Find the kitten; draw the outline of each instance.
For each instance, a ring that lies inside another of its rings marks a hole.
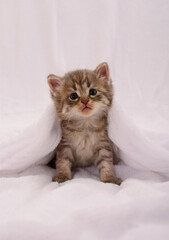
[[[88,70],[79,70],[67,73],[64,77],[60,77],[53,75],[48,75],[48,82],[53,100],[55,104],[56,110],[61,121],[62,138],[56,149],[56,175],[53,179],[53,181],[63,182],[72,179],[72,174],[71,169],[75,167],[86,167],[95,164],[100,172],[100,179],[104,182],[110,182],[120,184],[121,180],[115,177],[113,162],[113,145],[111,140],[109,139],[107,129],[108,124],[107,121],[108,112],[112,104],[112,85],[109,73],[109,69],[107,63],[101,63],[94,71]]]

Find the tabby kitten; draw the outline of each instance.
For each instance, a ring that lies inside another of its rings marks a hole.
[[[112,104],[112,85],[109,73],[109,69],[107,63],[101,63],[94,71],[88,70],[79,70],[67,73],[64,77],[60,77],[53,75],[48,75],[48,82],[53,100],[55,104],[58,115],[61,121],[62,137],[60,142],[56,149],[56,175],[53,179],[53,181],[62,182],[72,179],[72,174],[71,169],[75,167],[85,167],[95,164],[99,170],[101,181],[119,184],[122,183],[120,179],[116,178],[113,163],[113,145],[111,140],[109,139],[107,129],[108,124],[107,121],[108,112]]]

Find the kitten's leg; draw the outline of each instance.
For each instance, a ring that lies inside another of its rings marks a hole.
[[[99,152],[99,157],[97,161],[96,160],[96,165],[99,170],[100,174],[100,178],[102,182],[107,182],[114,183],[120,185],[122,181],[120,180],[122,179],[117,178],[115,174],[113,162],[113,158],[112,153],[111,151],[105,149],[101,149]]]
[[[59,152],[57,152],[56,169],[56,175],[53,179],[53,181],[56,181],[60,183],[60,182],[64,182],[68,180],[72,179],[72,171],[71,173],[72,162],[70,157],[72,156],[71,150],[69,149],[64,149],[63,151]]]
[[[119,157],[119,150],[117,146],[110,140],[112,144],[113,154],[113,164],[115,165],[119,163],[121,159]]]

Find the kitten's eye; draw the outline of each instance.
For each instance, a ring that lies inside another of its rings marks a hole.
[[[70,96],[71,101],[72,100],[76,100],[78,97],[77,93],[72,93]]]
[[[93,96],[97,94],[97,90],[95,89],[90,89],[89,92],[89,94]]]

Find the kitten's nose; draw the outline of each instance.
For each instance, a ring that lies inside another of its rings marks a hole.
[[[86,105],[88,105],[86,104],[90,101],[87,99],[81,99],[81,102]]]

